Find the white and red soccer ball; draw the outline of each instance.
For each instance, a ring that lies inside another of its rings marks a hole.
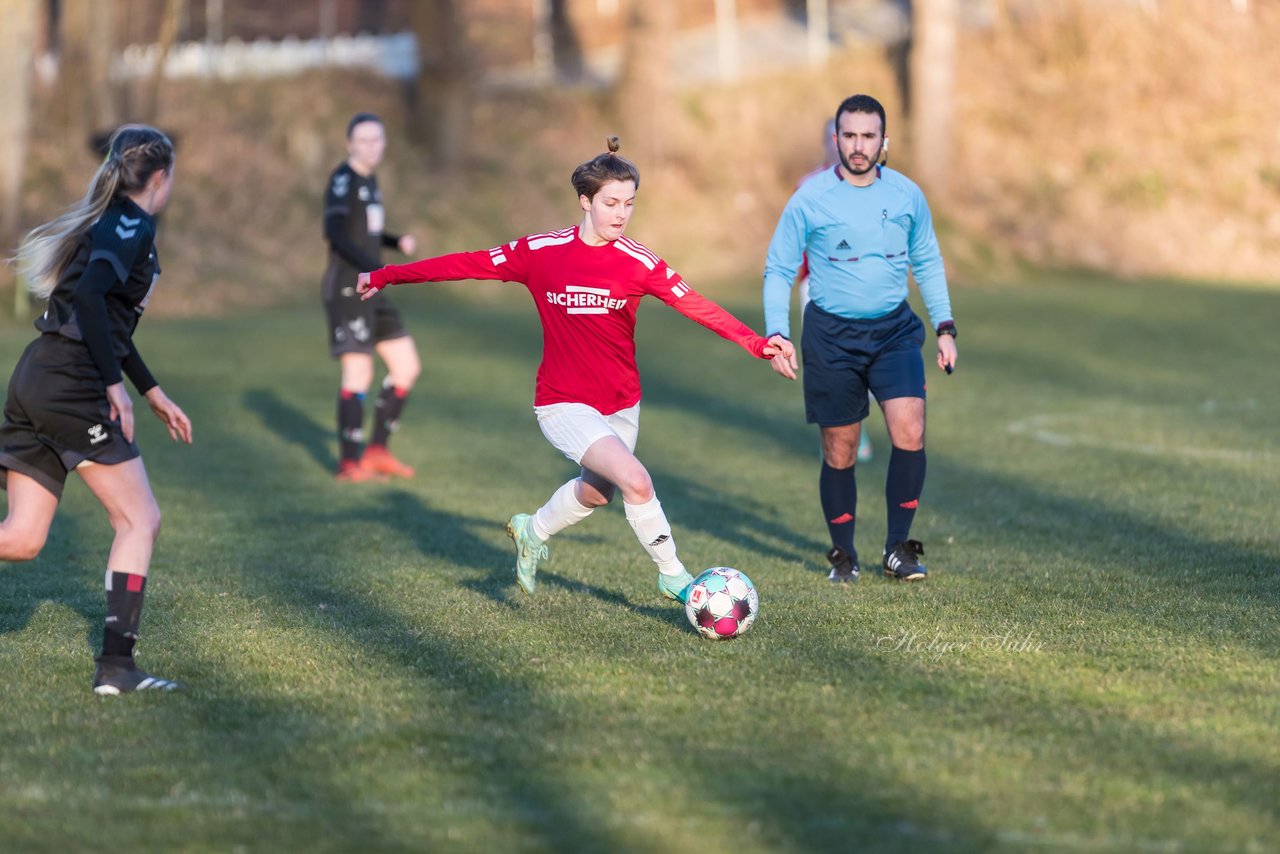
[[[749,578],[738,570],[727,567],[714,567],[704,571],[696,577],[689,589],[685,605],[686,614],[693,627],[703,636],[712,639],[728,639],[743,634],[750,628],[757,616],[759,604],[758,593]]]

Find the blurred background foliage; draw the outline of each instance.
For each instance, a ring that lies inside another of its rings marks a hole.
[[[1,0],[0,61],[10,82],[0,95],[0,239],[8,255],[23,233],[84,193],[103,134],[126,120],[156,123],[178,141],[178,184],[161,232],[164,313],[191,314],[315,297],[325,258],[320,209],[325,177],[343,157],[345,121],[357,110],[374,110],[386,120],[391,143],[380,176],[392,230],[414,233],[423,254],[475,248],[572,223],[578,215],[567,176],[616,132],[642,171],[643,187],[631,232],[708,291],[758,273],[776,218],[799,177],[820,163],[822,126],[842,97],[860,91],[879,96],[889,111],[892,163],[920,182],[929,194],[953,277],[961,285],[1016,278],[1029,267],[1092,268],[1113,273],[1273,285],[1280,254],[1280,113],[1280,3],[1263,0],[702,0],[264,0]],[[1,285],[15,295],[11,269]]]

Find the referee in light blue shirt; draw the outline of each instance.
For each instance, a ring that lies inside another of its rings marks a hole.
[[[925,480],[925,370],[921,353],[926,328],[907,303],[909,271],[913,271],[937,336],[937,365],[949,374],[957,364],[956,333],[942,260],[927,203],[920,188],[902,174],[881,164],[888,147],[884,108],[869,95],[853,95],[841,103],[834,118],[839,165],[799,186],[783,210],[767,253],[763,293],[767,335],[790,335],[790,287],[807,252],[810,302],[805,309],[802,338],[806,419],[820,426],[824,459],[819,481],[821,503],[832,541],[830,580],[837,582],[857,581],[860,569],[854,542],[857,492],[854,468],[862,421],[869,413],[868,390],[874,394],[883,411],[892,447],[886,480],[887,530],[883,561],[885,576],[913,582],[925,578],[922,543],[908,536]],[[775,358],[770,365],[783,376],[794,377],[794,362]]]

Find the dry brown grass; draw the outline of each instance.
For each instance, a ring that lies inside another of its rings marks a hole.
[[[820,128],[841,97],[858,90],[878,94],[889,110],[895,163],[911,174],[909,135],[890,66],[876,49],[841,53],[822,71],[800,70],[732,85],[703,85],[675,92],[659,121],[615,115],[603,95],[578,91],[485,94],[475,99],[466,167],[443,176],[427,168],[425,155],[406,138],[404,103],[397,84],[373,76],[334,73],[250,84],[182,83],[165,87],[160,124],[179,137],[179,184],[160,233],[165,291],[154,311],[187,314],[294,299],[315,300],[325,257],[319,214],[325,177],[344,154],[341,137],[349,114],[370,108],[386,117],[392,144],[380,174],[392,229],[415,233],[423,254],[483,247],[520,235],[569,225],[579,216],[567,178],[575,165],[601,151],[606,134],[622,132],[625,150],[640,158],[643,186],[631,233],[713,294],[721,282],[758,276],[769,236],[796,179],[820,158]],[[1223,1],[1163,0],[1159,16],[1067,0],[1052,14],[1002,15],[991,30],[966,33],[960,53],[954,180],[949,198],[932,198],[950,268],[960,281],[983,282],[1008,270],[1010,257],[1051,265],[1097,267],[1124,274],[1275,282],[1280,250],[1280,103],[1279,7],[1266,3],[1239,17]],[[96,163],[82,143],[46,120],[38,125],[23,207],[33,222],[79,195]],[[659,139],[659,154],[649,156],[639,139]]]
[[[568,226],[580,216],[568,179],[573,167],[603,150],[606,135],[621,132],[625,151],[636,155],[635,135],[650,131],[644,120],[618,118],[602,95],[581,92],[491,93],[474,101],[472,136],[463,170],[443,175],[428,169],[425,154],[405,137],[405,105],[396,84],[376,77],[335,73],[292,80],[239,84],[185,82],[167,86],[159,124],[176,135],[179,148],[178,183],[160,233],[164,296],[153,304],[157,313],[188,314],[316,296],[326,255],[321,233],[322,191],[328,172],[345,155],[342,136],[348,116],[358,110],[375,110],[387,120],[391,147],[379,174],[392,230],[414,232],[422,254],[482,248],[525,234]],[[681,271],[704,284],[762,269],[765,243],[796,179],[819,160],[821,124],[850,86],[888,91],[893,79],[876,54],[850,54],[822,73],[800,72],[783,77],[679,92],[663,120],[660,157],[640,162],[643,189],[630,233],[669,259]],[[79,195],[97,163],[80,140],[67,139],[46,122],[39,128],[24,207],[33,221]]]
[[[1280,79],[1280,7],[1257,2],[1245,16],[1232,12],[1227,1],[1161,0],[1156,16],[1134,8],[1111,8],[1102,14],[1098,3],[1076,0],[1058,4],[1058,11],[1025,18],[1004,14],[995,29],[966,37],[959,83],[957,158],[962,165],[949,211],[965,225],[1037,262],[1103,268],[1126,275],[1167,275],[1212,279],[1276,281],[1280,249]]]

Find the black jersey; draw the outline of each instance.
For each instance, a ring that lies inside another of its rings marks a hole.
[[[344,162],[331,174],[325,198],[324,223],[325,236],[330,245],[329,272],[337,275],[326,277],[354,283],[357,273],[371,271],[382,266],[380,251],[383,246],[396,246],[398,237],[385,233],[385,215],[375,175],[362,176]]]
[[[153,218],[129,198],[121,198],[113,201],[100,218],[82,238],[74,257],[61,274],[48,302],[46,311],[34,324],[41,333],[55,333],[75,341],[84,341],[84,334],[73,304],[75,289],[85,271],[93,261],[103,260],[109,263],[118,279],[105,296],[111,346],[116,358],[123,360],[133,352],[131,338],[161,271],[154,245],[155,225]]]

